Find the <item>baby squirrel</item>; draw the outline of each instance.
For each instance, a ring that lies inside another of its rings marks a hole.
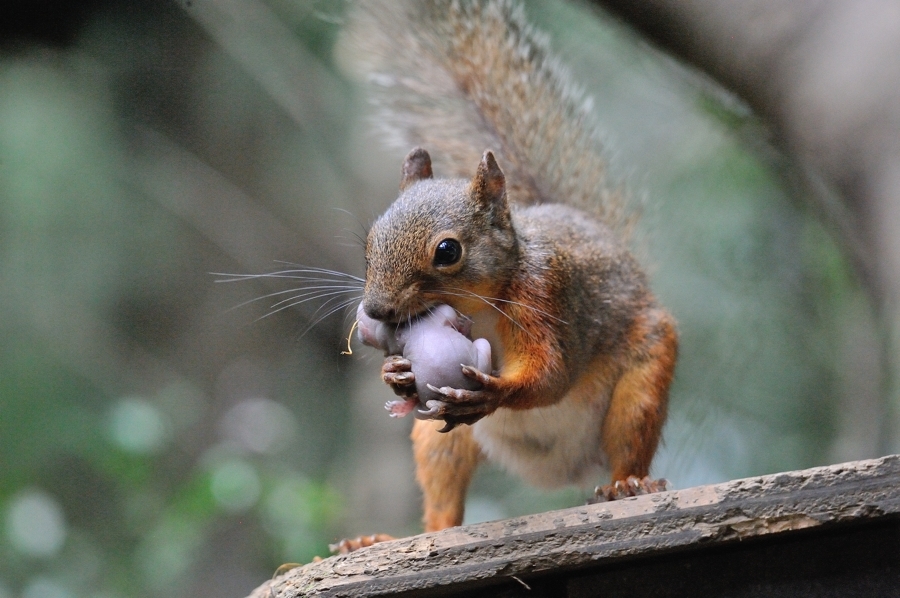
[[[362,71],[371,84],[380,122],[396,143],[426,147],[435,154],[435,168],[449,178],[434,178],[430,153],[417,147],[403,163],[399,197],[371,227],[365,245],[366,273],[362,308],[368,317],[390,324],[403,322],[442,303],[473,319],[473,335],[489,339],[494,371],[463,367],[463,374],[481,384],[477,390],[442,386],[426,415],[434,420],[415,420],[412,436],[418,481],[424,493],[424,521],[426,532],[461,524],[466,492],[475,468],[485,457],[541,487],[595,482],[606,468],[614,483],[597,492],[608,499],[662,488],[646,478],[662,430],[677,351],[676,323],[651,294],[645,275],[624,244],[629,221],[621,197],[606,184],[602,155],[586,104],[557,63],[548,57],[546,43],[525,21],[520,7],[505,0],[435,0],[431,2],[375,0],[357,4],[347,33]],[[410,361],[398,355],[386,358],[381,375],[398,395],[410,397],[416,392]]]
[[[482,387],[478,382],[464,375],[462,369],[463,365],[471,365],[479,369],[491,371],[492,365],[490,344],[484,339],[470,340],[471,322],[463,318],[449,305],[437,305],[422,315],[418,315],[407,325],[388,324],[368,317],[361,302],[357,311],[357,330],[359,340],[367,345],[384,350],[386,356],[400,355],[410,362],[412,370],[409,383],[415,383],[415,393],[404,400],[388,401],[385,406],[392,417],[403,417],[424,404],[429,411],[418,410],[417,417],[430,417],[429,401],[440,399],[440,391],[432,385],[459,387],[474,390]],[[395,384],[403,382],[392,375]]]

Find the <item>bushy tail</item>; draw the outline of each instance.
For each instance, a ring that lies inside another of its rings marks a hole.
[[[546,38],[527,24],[520,6],[508,0],[367,0],[357,3],[347,31],[346,43],[353,67],[371,85],[377,120],[387,141],[404,151],[419,145],[430,151],[438,176],[471,177],[484,149],[493,149],[506,175],[510,197],[521,203],[562,202],[589,209],[615,228],[623,229],[629,221],[621,195],[607,183],[599,135],[590,113],[591,105],[570,80],[568,73],[549,53]]]

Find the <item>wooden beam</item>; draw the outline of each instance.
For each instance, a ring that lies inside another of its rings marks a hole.
[[[297,598],[311,596],[381,596],[415,592],[416,596],[461,595],[498,595],[502,588],[519,589],[502,595],[527,595],[526,587],[548,576],[586,576],[599,567],[631,562],[651,561],[712,547],[728,547],[755,538],[811,537],[805,530],[847,530],[851,527],[880,522],[900,528],[900,455],[883,458],[776,474],[491,522],[462,526],[376,545],[347,555],[336,556],[292,570],[255,590],[250,598]]]

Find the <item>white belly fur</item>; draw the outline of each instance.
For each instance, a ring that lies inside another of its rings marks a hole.
[[[608,407],[610,394],[608,389],[598,389],[594,383],[575,386],[559,403],[552,406],[527,410],[514,410],[502,408],[473,425],[473,435],[487,458],[534,485],[542,487],[557,487],[566,485],[593,486],[601,483],[606,459],[601,446],[601,428]]]

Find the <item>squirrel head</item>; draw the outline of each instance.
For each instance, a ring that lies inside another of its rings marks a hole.
[[[366,240],[366,282],[362,306],[368,316],[381,321],[398,322],[418,314],[437,304],[447,303],[466,314],[489,306],[481,297],[496,297],[515,270],[520,255],[506,192],[505,178],[491,152],[486,150],[472,180],[456,179],[433,179],[430,155],[424,149],[416,148],[406,158],[403,166],[399,197],[372,226]]]

